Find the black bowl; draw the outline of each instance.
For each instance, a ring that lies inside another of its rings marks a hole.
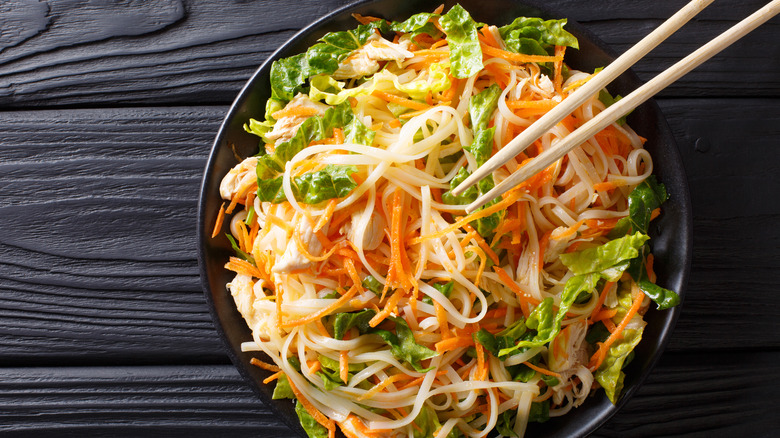
[[[441,0],[375,0],[356,3],[333,12],[302,30],[276,51],[257,71],[241,91],[228,113],[217,136],[205,170],[198,212],[198,256],[203,287],[216,328],[225,343],[230,357],[242,375],[265,403],[301,436],[306,436],[299,424],[291,402],[270,400],[274,385],[263,385],[261,381],[271,373],[249,364],[250,355],[241,352],[239,344],[252,339],[249,329],[236,309],[232,298],[225,286],[233,276],[223,268],[232,251],[226,237],[210,238],[211,230],[221,203],[218,187],[221,179],[236,162],[234,153],[243,157],[256,154],[258,146],[258,138],[243,131],[242,125],[251,117],[260,118],[264,113],[264,103],[270,95],[269,73],[272,61],[303,52],[326,32],[356,28],[352,13],[402,20],[417,12],[431,11],[441,4]],[[629,124],[641,135],[648,139],[646,147],[654,158],[654,172],[666,186],[670,196],[659,219],[654,221],[651,233],[658,283],[681,294],[686,284],[691,260],[691,209],[687,183],[680,157],[672,134],[656,104],[651,101],[636,109],[629,117]],[[622,397],[615,407],[601,390],[582,406],[562,417],[550,419],[547,423],[529,425],[526,437],[576,437],[589,435],[619,410],[637,390],[659,358],[669,339],[680,311],[678,307],[664,311],[650,310],[646,316],[647,326],[633,360],[625,370],[626,376]],[[564,18],[566,13],[553,13],[529,2],[517,2],[502,0],[460,0],[460,4],[470,12],[475,20],[497,25],[509,24],[516,16],[537,16],[545,18]],[[566,55],[567,63],[577,69],[591,71],[595,68],[606,65],[615,58],[615,53],[582,26],[570,21],[566,28],[580,40],[580,51],[569,50]],[[631,71],[621,76],[608,87],[612,93],[626,95],[641,83]],[[445,11],[455,3],[449,1],[445,5]]]

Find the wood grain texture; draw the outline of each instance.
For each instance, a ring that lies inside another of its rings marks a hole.
[[[0,357],[6,364],[61,363],[79,364],[139,362],[160,363],[175,359],[178,363],[225,362],[221,346],[215,335],[198,280],[193,223],[201,174],[213,136],[226,109],[222,107],[193,108],[140,108],[0,113],[0,157],[0,239],[0,319]],[[779,160],[777,119],[779,100],[675,99],[661,102],[682,151],[693,192],[695,223],[695,246],[693,269],[682,316],[669,349],[675,351],[780,346],[777,328],[775,286],[780,280],[776,257],[780,234],[776,227],[780,207],[777,202],[751,202],[758,174],[775,192],[779,181],[771,178]],[[741,146],[764,156],[728,173],[723,164],[739,159],[739,151],[730,145],[738,139]],[[711,175],[720,175],[717,184],[722,184],[721,202],[735,210],[714,206],[707,187],[716,183]],[[711,143],[709,152],[697,152],[694,145],[702,137]],[[746,297],[734,301],[735,292]]]
[[[232,365],[216,366],[76,367],[0,369],[0,430],[4,437],[30,437],[52,434],[59,437],[96,436],[128,437],[143,436],[205,437],[234,435],[270,438],[290,437],[290,430],[263,405],[242,381]],[[667,354],[638,392],[623,409],[593,436],[606,438],[676,436],[700,437],[725,436],[746,433],[752,437],[771,437],[778,425],[773,406],[765,402],[779,390],[780,371],[775,365],[780,352],[731,356],[715,355]],[[730,399],[728,411],[723,409],[723,398]],[[680,405],[692,405],[696,408],[680,411]],[[706,430],[701,427],[704,420],[709,425]]]
[[[44,2],[49,8],[43,15],[43,5],[34,9],[26,0],[13,0],[29,19],[16,37],[0,42],[0,108],[26,108],[44,106],[114,106],[120,104],[178,104],[183,103],[228,104],[262,61],[296,31],[328,12],[347,3],[343,0],[307,0],[290,9],[283,0],[222,2],[165,0],[148,0],[138,5],[105,1],[79,2],[74,1]],[[774,72],[780,70],[780,50],[772,36],[777,35],[780,20],[774,19],[719,56],[682,79],[663,94],[669,96],[780,96],[780,79]],[[546,7],[583,24],[620,52],[636,42],[686,2],[678,0],[673,2],[655,1],[652,9],[633,0],[600,1],[586,7],[571,0],[545,1]],[[726,4],[715,4],[635,67],[637,72],[645,81],[741,19],[744,12],[759,9],[763,0],[750,0],[736,9]],[[6,24],[20,27],[17,15],[0,15],[0,29]]]

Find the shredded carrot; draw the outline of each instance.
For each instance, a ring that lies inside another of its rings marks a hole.
[[[449,327],[447,320],[447,313],[443,306],[438,302],[434,301],[435,314],[438,322],[442,337],[442,339],[446,339],[452,336],[450,332]]]
[[[323,214],[319,219],[315,225],[312,231],[316,232],[322,229],[330,220],[333,214],[338,201],[334,198],[329,201]]]
[[[287,328],[303,325],[314,321],[331,313],[349,301],[357,292],[357,287],[353,286],[351,289],[330,305],[302,318],[296,320],[288,321],[280,326]]]
[[[377,90],[372,92],[372,95],[380,98],[388,102],[392,102],[412,109],[419,110],[426,109],[430,108],[430,106],[420,102],[415,101],[396,95]]]
[[[473,221],[490,215],[506,208],[517,200],[524,192],[514,189],[502,195],[505,197],[501,201],[488,207],[478,210],[464,217],[459,218],[456,222],[437,232],[411,239],[410,244],[420,243],[427,240],[435,238],[439,238],[468,224]]]
[[[483,249],[488,257],[492,260],[494,264],[499,264],[499,259],[497,255],[487,243],[482,236],[477,233],[470,224],[466,224],[462,227],[470,233],[474,232],[472,238],[477,241],[479,247]]]
[[[312,361],[308,363],[309,367],[309,372],[312,374],[316,373],[321,370],[321,363],[318,361]]]
[[[594,313],[591,319],[594,322],[612,318],[613,317],[617,314],[617,309],[604,309],[597,313]]]
[[[474,346],[474,339],[470,336],[465,336],[451,337],[445,340],[440,341],[435,344],[436,351],[439,353],[446,351],[451,351],[463,347]]]
[[[539,271],[543,271],[544,260],[544,256],[548,246],[549,246],[549,242],[551,231],[547,231],[547,232],[543,234],[539,241],[539,247],[538,262],[537,267]]]
[[[547,369],[542,368],[532,364],[532,363],[526,361],[522,363],[535,371],[539,372],[539,373],[555,377],[559,379],[562,377],[559,373],[556,373]]]
[[[592,315],[599,313],[608,293],[615,284],[614,282],[606,282],[602,291],[598,298],[597,302],[592,313]],[[596,321],[592,319],[587,323],[592,324]]]
[[[656,279],[656,275],[653,268],[654,264],[654,256],[653,254],[649,254],[646,259],[645,267],[648,274],[648,277],[651,282],[655,283]]]
[[[483,54],[495,57],[502,58],[511,62],[522,63],[535,63],[556,62],[564,60],[562,56],[553,56],[531,55],[510,52],[493,47],[483,43],[480,46],[482,50]]]
[[[332,256],[339,248],[339,246],[334,245],[330,250],[321,256],[315,256],[310,253],[302,241],[299,233],[297,229],[293,233],[293,238],[300,253],[306,258],[311,261],[316,262],[320,262],[326,260]]]
[[[279,227],[285,230],[286,232],[290,233],[295,229],[291,225],[277,216],[270,214],[266,214],[266,219],[268,223]]]
[[[270,364],[253,357],[253,358],[250,359],[250,364],[254,365],[265,370],[273,372],[280,372],[281,368],[273,364]]]
[[[373,396],[381,391],[391,384],[401,379],[407,375],[404,374],[397,374],[383,380],[377,384],[361,396],[357,398],[357,401],[373,398]]]
[[[559,234],[556,235],[556,239],[560,239],[567,238],[570,236],[574,235],[578,230],[586,221],[585,219],[584,219],[577,222]]]
[[[284,374],[282,371],[278,371],[262,381],[264,383],[262,384],[267,384],[277,379],[283,375]]]
[[[339,357],[340,369],[340,378],[343,382],[347,383],[349,379],[348,374],[349,376],[349,371],[348,366],[349,362],[348,355],[349,352],[346,350],[342,350]]]
[[[627,185],[626,181],[622,179],[616,179],[614,180],[597,183],[593,185],[593,189],[597,191],[609,191],[619,187]]]
[[[554,87],[558,95],[562,94],[562,89],[563,77],[562,73],[563,59],[565,55],[566,46],[555,45],[555,57],[560,59],[554,62]]]
[[[454,99],[457,94],[459,85],[460,85],[460,80],[449,74],[450,86],[441,96],[441,101],[450,101],[450,102]]]
[[[214,238],[219,234],[223,225],[225,217],[225,206],[224,202],[223,202],[218,213],[213,230],[211,237]]]
[[[392,313],[396,308],[400,300],[404,294],[404,289],[398,288],[395,292],[387,301],[383,309],[372,318],[369,322],[369,326],[374,327],[378,325]]]
[[[660,207],[655,209],[651,212],[651,215],[650,220],[653,220],[660,215]]]
[[[290,388],[298,400],[312,417],[321,425],[329,431],[329,438],[335,438],[336,427],[334,421],[330,419],[317,409],[300,391],[295,385],[291,379],[289,379]]]
[[[255,278],[261,278],[266,279],[266,276],[256,267],[250,263],[242,259],[235,257],[230,257],[229,261],[224,267],[227,269],[240,274],[248,275]]]
[[[278,120],[284,117],[308,117],[313,116],[319,114],[319,110],[317,108],[302,106],[297,106],[295,107],[282,109],[273,113],[272,116],[274,119]]]
[[[477,371],[475,376],[476,380],[485,380],[488,373],[486,357],[484,348],[481,343],[477,342],[474,345],[476,350],[477,356]]]
[[[507,102],[507,106],[511,109],[540,109],[548,111],[555,107],[559,103],[551,99],[545,99],[541,100],[515,100]]]
[[[493,268],[505,285],[509,287],[517,296],[521,304],[521,310],[526,318],[530,315],[530,304],[537,305],[541,302],[525,293],[520,287],[506,272],[502,267],[494,266]]]
[[[391,430],[381,429],[369,429],[355,414],[349,414],[346,420],[342,422],[338,422],[344,435],[348,438],[379,438],[388,434]],[[356,431],[359,434],[355,434]]]
[[[632,295],[634,298],[632,305],[621,322],[611,334],[604,343],[599,343],[598,349],[591,358],[589,364],[590,371],[594,371],[600,367],[607,354],[610,347],[614,342],[622,337],[622,333],[633,317],[638,311],[641,306],[645,296],[643,292],[637,287],[636,283],[632,282]]]

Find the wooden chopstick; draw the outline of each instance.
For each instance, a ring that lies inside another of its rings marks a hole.
[[[671,35],[694,16],[715,0],[693,0],[681,9],[648,35],[619,57],[570,95],[561,103],[547,113],[507,144],[452,191],[453,195],[458,195],[520,153],[586,101],[610,83],[622,73]]]
[[[595,117],[521,167],[500,183],[466,207],[466,212],[472,212],[544,169],[599,132],[646,101],[654,95],[771,18],[780,13],[780,0],[774,0],[720,35],[681,60],[627,96],[612,105]]]

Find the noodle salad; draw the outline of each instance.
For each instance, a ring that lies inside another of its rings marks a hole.
[[[241,349],[268,355],[250,362],[273,373],[264,383],[275,385],[274,399],[293,398],[301,424],[310,437],[334,437],[338,428],[348,437],[446,437],[523,436],[528,424],[564,415],[601,388],[615,404],[623,387],[623,368],[631,359],[645,327],[643,316],[653,300],[661,310],[678,304],[677,294],[656,285],[647,232],[668,194],[652,175],[653,164],[641,138],[621,119],[533,177],[469,215],[465,206],[618,99],[603,89],[519,155],[459,196],[450,191],[510,140],[596,74],[574,70],[564,63],[565,50],[578,49],[577,39],[563,28],[567,21],[520,17],[502,28],[477,22],[458,4],[450,9],[417,14],[402,22],[354,15],[361,24],[354,30],[328,33],[304,53],[274,61],[270,76],[272,91],[263,120],[249,119],[244,129],[260,137],[260,152],[239,162],[221,181],[222,204],[214,229],[215,238],[229,222],[228,238],[237,254],[224,266],[236,274],[227,287],[254,337]]]

